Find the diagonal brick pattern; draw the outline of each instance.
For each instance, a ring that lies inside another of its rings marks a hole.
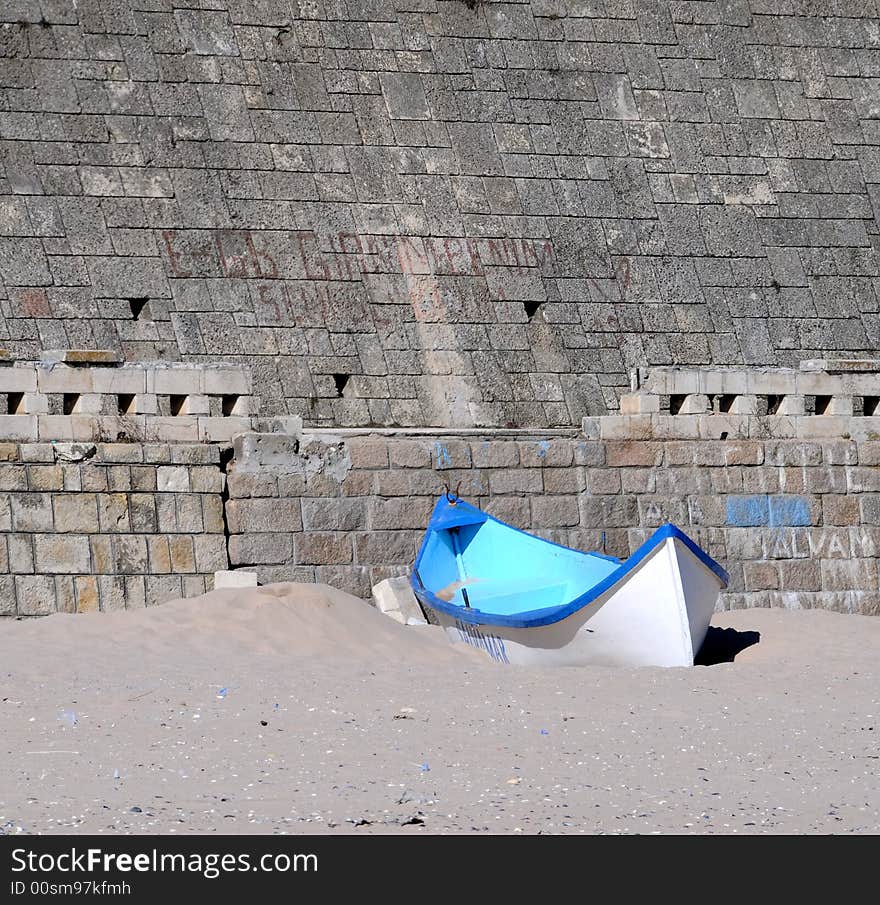
[[[0,8],[0,343],[15,357],[36,359],[43,348],[117,349],[128,359],[234,360],[251,366],[265,412],[299,414],[311,425],[563,427],[616,409],[633,367],[677,364],[796,366],[802,358],[872,354],[880,344],[878,264],[880,197],[880,11],[875,0],[667,2],[663,0],[532,0],[528,2],[433,0],[9,0]]]

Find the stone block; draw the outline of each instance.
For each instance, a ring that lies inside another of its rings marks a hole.
[[[212,395],[230,395],[249,396],[252,391],[250,372],[243,368],[225,368],[207,367],[202,372],[202,392]]]
[[[796,393],[802,396],[813,395],[832,396],[841,391],[842,385],[839,377],[820,372],[798,372],[796,378]]]
[[[222,493],[224,486],[225,476],[218,467],[203,466],[205,467],[194,466],[189,469],[190,488],[193,492],[202,493]]]
[[[176,573],[193,573],[196,569],[193,542],[193,537],[185,535],[171,535],[168,540],[172,571]]]
[[[107,574],[113,572],[113,560],[112,541],[110,535],[93,535],[90,539],[92,562],[92,571],[97,574]]]
[[[664,453],[664,445],[658,442],[642,441],[609,441],[605,446],[605,463],[611,467],[629,467],[633,466],[646,467],[658,467],[663,463]]]
[[[53,498],[54,520],[55,530],[61,533],[98,533],[99,527],[97,505],[95,495],[90,493],[75,493],[73,494],[56,494]]]
[[[819,415],[815,416],[807,416],[795,419],[797,423],[796,434],[799,438],[809,439],[850,437],[850,429],[853,419],[845,416],[829,415]]]
[[[100,594],[98,584],[98,579],[94,576],[85,575],[74,577],[74,584],[76,604],[76,611],[80,613],[98,612],[100,608]]]
[[[646,393],[634,393],[621,396],[620,401],[620,413],[623,415],[637,415],[644,414],[659,413],[660,409],[660,396]]]
[[[4,440],[22,442],[32,442],[37,440],[39,436],[38,416],[17,414],[13,415],[3,414],[0,417],[0,435]]]
[[[757,368],[746,372],[747,384],[747,389],[742,391],[759,396],[766,395],[791,395],[799,392],[799,376],[797,372],[784,369],[766,369]]]
[[[227,523],[231,534],[287,532],[298,532],[302,530],[300,503],[298,499],[242,499],[229,501],[226,507]]]
[[[776,563],[779,579],[779,590],[818,591],[822,590],[822,582],[821,571],[819,563],[808,559],[798,560],[781,560]]]
[[[293,535],[289,533],[262,533],[258,535],[233,535],[229,537],[228,543],[229,561],[233,566],[275,564],[284,564],[293,561]]]
[[[255,497],[275,497],[279,496],[278,480],[275,475],[255,472],[244,472],[233,470],[227,473],[227,482],[230,498],[235,499]]]
[[[598,528],[631,527],[637,525],[639,521],[637,500],[634,496],[580,497],[581,526],[587,528]]]
[[[387,443],[390,464],[392,468],[398,467],[409,468],[429,468],[431,464],[431,447],[427,441],[393,439]]]
[[[231,443],[236,436],[251,429],[250,419],[243,417],[232,416],[224,417],[213,417],[199,416],[198,421],[198,439],[202,442]]]
[[[34,616],[47,615],[56,611],[57,607],[54,580],[50,575],[17,575],[15,579],[15,588],[18,616]]]
[[[148,562],[147,541],[143,535],[120,534],[112,537],[113,564],[115,573],[142,575],[149,572]]]
[[[365,529],[367,525],[367,502],[361,499],[334,498],[336,499],[302,499],[302,522],[304,531],[319,530],[348,531]]]
[[[249,588],[258,586],[257,575],[255,572],[240,570],[217,570],[214,574],[214,590],[226,589]]]
[[[6,537],[8,566],[10,572],[27,574],[35,571],[34,565],[33,534],[10,534]]]
[[[661,414],[651,416],[651,436],[658,439],[697,439],[701,437],[704,423],[709,419],[713,419],[718,416],[698,415],[669,415]]]
[[[492,494],[542,493],[543,488],[543,481],[541,469],[527,469],[519,468],[515,469],[494,470],[489,473],[489,487]]]
[[[225,532],[225,523],[223,505],[223,501],[219,495],[203,495],[201,498],[202,509],[203,531],[210,533],[219,533],[221,534]]]
[[[37,380],[37,389],[43,393],[72,394],[93,393],[92,370],[88,368],[71,367],[61,364],[57,364],[53,366],[43,365],[36,370]]]
[[[101,432],[103,419],[88,415],[77,414],[73,415],[40,415],[32,416],[36,422],[37,434],[34,438],[44,442],[73,441],[93,441],[96,435]]]
[[[15,531],[40,532],[51,532],[54,528],[54,524],[50,493],[13,493],[10,497],[12,512],[12,526]]]
[[[397,497],[386,499],[372,499],[368,501],[369,510],[368,521],[370,530],[395,530],[408,529],[417,530],[426,528],[435,502],[433,498],[407,498]]]
[[[531,516],[529,500],[525,498],[509,497],[497,497],[486,500],[483,511],[497,518],[522,530],[529,530],[531,526]]]
[[[28,480],[27,469],[19,465],[0,464],[0,491],[4,491],[27,490],[28,484]]]
[[[15,589],[15,580],[12,575],[0,574],[0,617],[12,617],[17,615],[17,609]]]
[[[190,492],[190,476],[189,471],[186,466],[159,466],[156,471],[157,491],[175,493],[186,492]]]
[[[37,392],[37,379],[36,368],[32,367],[0,367],[0,393],[24,393],[33,394]]]
[[[744,585],[745,591],[777,590],[780,585],[778,568],[776,562],[747,562],[743,564]]]
[[[294,563],[301,565],[318,565],[351,563],[353,559],[352,550],[352,536],[348,534],[341,534],[326,532],[322,533],[299,534],[295,539],[295,552]]]
[[[599,424],[599,437],[596,437],[591,424],[587,425],[586,418],[582,424],[582,431],[588,439],[612,440],[617,439],[653,439],[655,427],[652,415],[637,415],[603,416],[597,419]]]
[[[95,368],[92,372],[92,388],[95,393],[114,395],[124,394],[129,395],[145,394],[146,378],[144,369],[137,367],[125,367],[123,368]]]
[[[876,591],[880,585],[877,561],[873,559],[846,560],[842,559],[822,559],[820,562],[822,586],[822,591]]]
[[[167,535],[150,535],[146,537],[149,571],[152,574],[166,574],[172,572],[171,562],[170,549]]]
[[[519,444],[514,441],[496,440],[485,440],[471,442],[471,455],[474,468],[516,468],[519,464]],[[394,459],[395,451],[392,446],[392,465],[397,464]],[[430,453],[428,453],[428,464],[430,464]]]
[[[89,539],[85,536],[55,534],[51,535],[36,534],[34,538],[35,564],[37,572],[54,574],[87,573],[91,572],[91,561]]]
[[[182,581],[179,575],[158,576],[150,575],[145,578],[145,598],[148,606],[155,605],[180,598],[182,594]]]
[[[581,434],[588,440],[595,441],[599,440],[602,435],[602,428],[601,423],[603,419],[598,417],[590,416],[582,419],[581,424]]]
[[[161,416],[148,418],[144,423],[144,436],[149,441],[180,442],[196,442],[202,439],[199,424],[201,419],[194,416],[181,415],[167,417]]]
[[[398,622],[405,624],[428,624],[407,578],[403,577],[384,579],[372,587],[372,597],[375,607],[381,612]]]
[[[176,513],[177,530],[184,533],[201,533],[204,529],[202,500],[206,498],[205,495],[178,493],[173,495]],[[157,494],[157,513],[159,501],[163,498],[163,494]]]
[[[155,497],[152,493],[130,493],[129,498],[129,509],[131,530],[136,533],[152,533],[158,530],[158,524]]]
[[[433,467],[438,470],[455,469],[466,469],[471,467],[471,457],[469,444],[463,441],[442,439],[434,442],[432,453]]]
[[[748,379],[750,374],[745,371],[722,369],[700,370],[698,372],[697,388],[699,393],[709,395],[737,395],[749,392]]]
[[[356,562],[363,564],[401,564],[408,567],[413,563],[422,537],[422,532],[398,530],[400,531],[376,531],[355,535]],[[297,539],[297,549],[299,553],[299,539]]]
[[[63,489],[63,471],[61,465],[28,465],[27,469],[28,479],[28,488],[33,491],[58,491]]]
[[[122,533],[131,531],[130,517],[128,507],[128,499],[126,493],[100,493],[95,496],[97,500],[100,529],[102,533]]]
[[[387,468],[389,463],[388,444],[385,440],[358,438],[352,438],[346,442],[346,448],[350,457],[352,468],[361,469]]]
[[[199,535],[192,538],[196,569],[200,573],[211,573],[227,567],[230,563],[227,553],[227,547],[226,538],[221,535]]]
[[[534,528],[551,528],[574,527],[580,525],[580,513],[577,496],[554,496],[536,497],[531,500],[532,524]]]

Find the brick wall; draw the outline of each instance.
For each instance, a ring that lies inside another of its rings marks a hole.
[[[26,616],[139,607],[181,596],[193,596],[211,588],[215,570],[227,568],[226,545],[222,495],[226,480],[220,465],[220,448],[215,445],[48,443],[0,443],[0,616]]]
[[[586,440],[573,432],[541,435],[512,432],[482,436],[357,436],[308,430],[301,438],[251,433],[238,438],[228,477],[229,553],[233,567],[255,568],[262,581],[285,580],[325,581],[369,597],[371,584],[387,576],[408,574],[434,502],[446,485],[505,521],[566,545],[627,557],[658,525],[673,521],[727,568],[732,579],[721,605],[728,608],[751,606],[813,607],[880,615],[880,442],[844,440]]]
[[[0,8],[0,343],[21,359],[49,348],[113,348],[129,359],[237,360],[251,365],[266,412],[298,414],[314,425],[568,426],[615,408],[633,367],[671,364],[791,365],[826,352],[860,354],[880,348],[880,306],[877,295],[880,187],[876,0],[826,2],[580,0],[357,0],[202,2],[195,0],[10,0]]]

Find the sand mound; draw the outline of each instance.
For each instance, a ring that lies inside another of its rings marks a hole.
[[[98,658],[168,659],[170,663],[184,663],[190,658],[209,656],[218,659],[261,656],[328,659],[342,661],[361,661],[378,666],[392,662],[431,663],[464,657],[477,662],[487,658],[463,645],[450,645],[440,629],[433,627],[405,627],[386,617],[363,600],[324,584],[278,583],[259,588],[219,590],[195,598],[181,599],[143,610],[76,615],[60,614],[6,625],[0,631],[4,643],[28,647],[45,655]]]

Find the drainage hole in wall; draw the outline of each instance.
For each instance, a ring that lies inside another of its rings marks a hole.
[[[676,415],[680,412],[686,398],[686,394],[670,394],[669,410],[671,415]]]
[[[767,415],[777,415],[785,398],[784,394],[769,394],[766,398]]]
[[[332,375],[334,381],[337,397],[342,397],[344,390],[350,379],[351,375],[349,374],[342,374],[338,373]]]
[[[149,319],[149,310],[147,306],[149,302],[149,297],[133,297],[127,299],[133,320],[140,320],[142,315],[145,320]]]
[[[14,392],[7,395],[7,413],[11,415],[25,414],[24,407],[24,394],[19,392]]]
[[[76,410],[78,402],[79,402],[80,394],[74,393],[65,393],[63,396],[63,406],[62,410],[64,415],[72,415]]]
[[[719,411],[722,413],[731,413],[735,399],[737,398],[736,394],[723,394],[719,396]]]
[[[117,398],[118,413],[123,415],[134,414],[134,408],[135,398],[134,394],[119,394]]]
[[[170,395],[169,405],[170,403],[170,412],[172,416],[178,416],[183,415],[188,396],[184,395]]]
[[[861,414],[868,417],[880,415],[880,397],[876,396],[865,396],[861,398]],[[858,396],[855,401],[858,406]]]
[[[535,301],[524,301],[523,304],[526,315],[528,320],[531,321],[535,314],[540,310],[542,303]]]

